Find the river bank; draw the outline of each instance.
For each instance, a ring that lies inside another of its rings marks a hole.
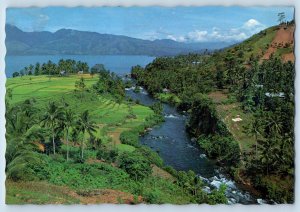
[[[235,182],[228,176],[224,172],[221,168],[217,166],[213,160],[208,159],[203,149],[199,148],[198,144],[189,136],[185,129],[186,123],[188,119],[187,115],[179,113],[175,107],[164,103],[163,106],[163,114],[165,118],[165,122],[160,125],[155,127],[145,135],[140,138],[140,143],[149,147],[153,150],[157,152],[164,161],[165,165],[171,166],[178,171],[182,170],[184,171],[193,170],[202,180],[202,181],[208,185],[204,189],[205,192],[210,192],[214,188],[219,188],[223,184],[227,185],[226,196],[229,204],[239,203],[246,204],[252,204],[261,203],[260,198],[256,199],[256,195],[252,194],[242,186]],[[126,89],[126,95],[135,100],[137,100],[141,103],[148,106],[157,101],[149,95],[145,89],[141,88],[139,92],[134,92],[134,87]]]

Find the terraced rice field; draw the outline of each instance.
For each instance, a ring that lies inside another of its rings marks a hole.
[[[84,77],[87,88],[90,88],[98,79],[97,75],[93,77],[88,74],[83,75],[73,75],[66,77],[52,77],[50,78],[46,76],[27,76],[7,79],[6,88],[11,90],[12,98],[8,98],[10,104],[14,105],[30,98],[35,98],[37,107],[43,110],[49,101],[63,101],[67,103],[71,109],[75,111],[78,114],[88,109],[93,120],[99,127],[96,133],[100,136],[106,145],[113,145],[122,151],[133,151],[134,147],[120,143],[119,136],[122,131],[141,125],[147,117],[153,114],[153,112],[150,108],[136,104],[130,105],[126,102],[119,104],[113,100],[110,96],[106,95],[100,96],[90,92],[85,93],[81,102],[74,94],[75,82],[82,77]],[[129,118],[130,106],[132,113],[137,117],[133,119]]]

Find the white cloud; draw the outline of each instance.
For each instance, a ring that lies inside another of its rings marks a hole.
[[[254,19],[250,19],[246,22],[245,22],[243,26],[246,28],[252,28],[263,25],[258,21]]]
[[[202,42],[207,40],[207,36],[209,35],[207,31],[203,31],[195,30],[196,31],[189,32],[187,36],[186,35],[186,40],[189,40],[198,42]]]
[[[40,14],[39,17],[40,20],[44,21],[48,21],[49,20],[49,16],[42,14]]]
[[[220,29],[216,27],[214,27],[210,30],[195,30],[190,32],[183,36],[177,36],[169,34],[166,38],[181,42],[217,42],[221,41],[228,42],[238,42],[246,39],[252,35],[264,29],[266,27],[258,21],[254,19],[249,19],[249,20],[242,24],[242,26],[237,28],[231,28],[225,31]]]

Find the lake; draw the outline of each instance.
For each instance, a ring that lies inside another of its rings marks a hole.
[[[10,55],[5,57],[6,66],[5,71],[7,77],[12,77],[12,74],[19,71],[25,67],[31,64],[35,65],[37,62],[44,63],[50,60],[56,64],[61,59],[73,59],[77,61],[87,62],[90,67],[96,64],[104,64],[105,68],[119,75],[123,75],[130,72],[132,66],[139,65],[143,67],[154,60],[156,57],[137,55],[42,55],[20,56],[14,56]]]

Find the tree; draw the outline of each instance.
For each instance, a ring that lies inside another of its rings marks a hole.
[[[214,205],[215,204],[225,204],[227,203],[227,199],[225,193],[226,189],[226,185],[224,184],[220,184],[222,185],[218,188],[220,189],[214,189],[210,195],[209,193],[208,200],[208,204]]]
[[[77,71],[82,71],[82,73],[88,73],[89,71],[89,67],[87,63],[85,62],[78,61],[76,64],[76,67]]]
[[[84,136],[86,132],[91,136],[92,136],[92,133],[96,131],[96,127],[95,123],[91,121],[88,110],[85,110],[79,117],[76,123],[77,130],[83,134],[83,137],[81,141],[81,158],[83,161],[84,147],[84,142],[85,136]]]
[[[32,75],[34,70],[34,67],[31,63],[28,68],[28,75]]]
[[[20,76],[20,73],[18,72],[14,72],[12,76],[14,78]]]
[[[161,114],[163,111],[163,106],[161,102],[155,102],[154,104],[149,107],[154,111],[155,114],[161,115]]]
[[[101,72],[106,71],[106,70],[103,64],[95,64],[91,69],[90,75],[91,73],[92,77],[93,75]]]
[[[255,153],[256,161],[258,158],[258,137],[261,136],[262,127],[261,124],[262,126],[262,121],[259,117],[260,114],[261,116],[261,113],[256,113],[254,120],[253,120],[248,129],[245,130],[247,130],[247,134],[251,135],[255,137]]]
[[[283,24],[285,21],[285,13],[284,12],[280,12],[279,14],[278,12],[278,20],[279,24]]]
[[[81,76],[80,80],[76,81],[75,84],[75,88],[79,90],[80,92],[81,100],[81,102],[83,98],[83,94],[85,90],[86,86],[84,80],[83,76],[82,78]]]
[[[75,116],[74,112],[70,109],[67,109],[65,112],[65,117],[63,121],[65,130],[66,130],[66,134],[67,150],[67,162],[69,159],[69,132],[70,128],[74,126],[75,122]]]
[[[14,90],[12,88],[8,88],[6,91],[6,96],[11,100],[13,96],[12,91]]]
[[[133,177],[135,181],[141,180],[147,177],[152,173],[152,169],[150,164],[140,153],[136,152],[130,153],[125,152],[119,156],[118,161],[119,167],[124,170],[132,177]]]
[[[34,75],[37,75],[35,76],[40,75],[40,63],[37,62],[34,69]]]
[[[53,154],[55,155],[56,151],[55,146],[55,135],[58,124],[59,126],[60,121],[64,119],[64,114],[62,110],[56,103],[51,101],[52,102],[49,102],[47,106],[46,111],[42,119],[42,122],[43,126],[47,126],[50,127],[52,135]]]

